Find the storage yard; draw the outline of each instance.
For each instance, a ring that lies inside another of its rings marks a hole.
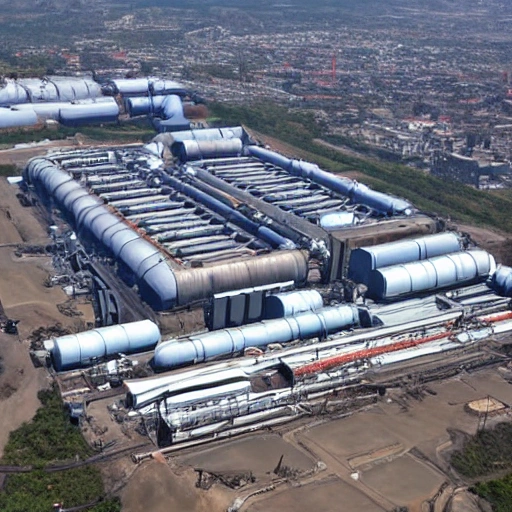
[[[443,510],[441,503],[461,501],[468,511],[468,498],[445,458],[461,436],[508,417],[512,396],[508,358],[512,317],[512,270],[442,219],[417,209],[409,201],[379,192],[353,180],[325,172],[315,164],[288,158],[262,145],[241,126],[191,130],[178,114],[168,114],[179,86],[145,79],[114,81],[101,92],[122,95],[131,113],[168,112],[157,122],[167,127],[147,145],[52,149],[27,161],[21,180],[2,181],[1,270],[0,295],[6,318],[19,320],[19,342],[7,334],[0,335],[6,340],[5,373],[0,376],[0,392],[8,394],[2,408],[26,381],[35,388],[54,378],[73,421],[109,467],[112,490],[127,482],[122,494],[126,511],[143,510],[142,497],[165,475],[165,484],[151,510],[167,510],[166,493],[193,510],[279,510],[337,510],[341,499],[349,510],[427,510]],[[0,420],[4,431],[29,418],[22,408],[13,418]],[[10,368],[9,358],[27,359]],[[121,453],[132,459],[115,462]]]

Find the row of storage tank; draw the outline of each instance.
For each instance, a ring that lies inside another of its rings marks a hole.
[[[325,307],[322,297],[318,291],[311,289],[268,295],[265,299],[264,311],[266,320],[243,326],[218,330],[161,342],[158,327],[149,320],[97,329],[54,339],[47,346],[51,352],[53,364],[57,372],[82,367],[120,353],[130,354],[154,349],[153,366],[162,369],[169,369],[239,354],[250,348],[265,348],[272,344],[281,344],[314,338],[324,339],[341,331],[358,327],[367,327],[373,324],[371,312],[353,304]],[[489,285],[496,293],[506,296],[512,296],[512,269],[500,266],[492,276]]]
[[[497,269],[494,257],[485,251],[477,249],[463,250],[463,240],[455,233],[440,233],[425,237],[354,249],[350,254],[348,277],[357,283],[367,285],[367,296],[376,299],[388,299],[487,279]]]
[[[267,320],[244,326],[203,333],[183,339],[166,341],[157,346],[154,355],[154,366],[160,368],[171,368],[209,360],[217,357],[238,354],[251,347],[265,347],[273,343],[285,343],[296,340],[318,337],[323,338],[331,334],[360,324],[358,308],[352,305],[324,308],[322,296],[315,290],[299,290],[292,292],[270,295],[265,300],[265,308]],[[161,337],[157,325],[148,320],[144,321],[95,329],[91,331],[56,338],[47,345],[51,352],[53,365],[58,372],[88,365],[118,353],[129,354],[154,349]]]
[[[89,158],[87,153],[62,159],[62,166],[47,158],[36,158],[29,163],[25,172],[26,182],[35,186],[42,198],[52,198],[73,222],[77,230],[88,232],[131,270],[144,300],[157,310],[168,309],[176,305],[185,305],[216,293],[291,280],[300,286],[306,282],[308,271],[308,254],[294,249],[294,244],[270,228],[258,224],[233,207],[207,193],[164,173],[157,175],[160,184],[152,188],[133,173],[122,171],[109,154],[102,161],[93,151]],[[427,237],[352,250],[348,272],[349,279],[368,286],[368,297],[383,299],[444,287],[484,278],[495,270],[494,258],[481,250],[461,251],[461,242],[455,233],[443,233]],[[184,201],[169,200],[169,189],[210,210],[227,225],[232,223],[275,249],[285,249],[270,254],[190,269],[180,269],[178,264],[171,265],[161,244],[178,243],[164,241],[182,234],[187,240],[196,237],[202,245],[192,247],[192,242],[180,246],[180,251],[217,251],[212,254],[217,258],[231,255],[238,256],[245,254],[243,248],[237,253],[237,243],[226,235],[205,236],[219,229],[186,208]],[[93,196],[71,177],[69,162],[75,162],[78,177],[86,175],[87,183],[103,197]],[[104,201],[121,208],[132,224],[127,223],[105,206]],[[133,228],[133,223],[140,224],[157,243],[152,243]],[[147,158],[141,152],[123,155],[125,163],[131,158],[133,162]],[[174,213],[186,211],[188,218],[179,220]],[[220,167],[216,172],[232,172],[229,165]],[[153,165],[163,165],[162,161],[153,156]],[[333,183],[344,180],[333,176]],[[258,160],[249,165],[262,165]],[[162,194],[164,184],[168,191]]]
[[[91,78],[57,77],[52,76],[41,79],[8,80],[0,90],[0,129],[35,125],[50,120],[56,121],[67,126],[113,122],[118,121],[120,113],[119,105],[113,95],[122,95],[125,109],[131,117],[150,114],[160,131],[189,129],[190,123],[183,113],[183,98],[190,95],[184,87],[175,82],[153,78],[112,80],[104,84],[99,84]]]

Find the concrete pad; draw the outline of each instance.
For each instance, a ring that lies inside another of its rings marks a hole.
[[[330,422],[314,428],[305,433],[304,437],[311,440],[316,443],[321,445],[334,456],[344,458],[351,456],[361,455],[391,445],[397,444],[398,440],[394,434],[383,427],[380,421],[380,414],[363,413],[347,418]]]
[[[409,455],[405,455],[390,462],[376,465],[368,471],[363,473],[361,477],[361,481],[398,505],[405,505],[418,500],[424,500],[435,494],[444,480],[443,476],[432,469],[428,466],[418,461]]]
[[[384,510],[361,492],[348,484],[340,480],[331,480],[310,484],[296,488],[290,488],[278,494],[272,494],[267,498],[248,506],[247,512],[267,512],[271,511],[288,512],[366,512],[380,512]]]
[[[287,442],[281,437],[277,435],[261,435],[229,442],[217,447],[179,458],[180,463],[194,467],[214,471],[227,471],[250,470],[257,478],[274,470],[282,454],[284,456],[282,464],[302,471],[312,469],[315,465],[316,461]]]

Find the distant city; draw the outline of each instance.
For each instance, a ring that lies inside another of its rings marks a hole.
[[[330,143],[352,146],[362,144],[370,147],[378,157],[401,161],[441,176],[449,176],[480,188],[510,187],[510,160],[512,156],[512,68],[506,31],[512,19],[512,8],[501,2],[437,1],[425,8],[422,3],[393,0],[386,2],[296,2],[264,2],[253,7],[234,2],[213,1],[184,8],[176,2],[132,2],[126,5],[112,5],[101,0],[65,2],[41,0],[19,4],[14,12],[8,3],[0,1],[0,75],[7,77],[38,73],[65,74],[93,71],[97,77],[155,76],[176,80],[198,91],[206,100],[232,103],[277,102],[293,109],[312,111],[325,129]]]

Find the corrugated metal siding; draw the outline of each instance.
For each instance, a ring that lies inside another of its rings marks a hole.
[[[209,267],[196,268],[189,270],[182,270],[175,272],[178,291],[178,304],[185,304],[218,293],[249,287],[287,281],[294,281],[298,287],[303,285],[307,279],[308,267],[308,259],[306,254],[300,251],[294,250],[292,251],[282,251],[266,255],[256,256],[249,259],[233,261]]]

